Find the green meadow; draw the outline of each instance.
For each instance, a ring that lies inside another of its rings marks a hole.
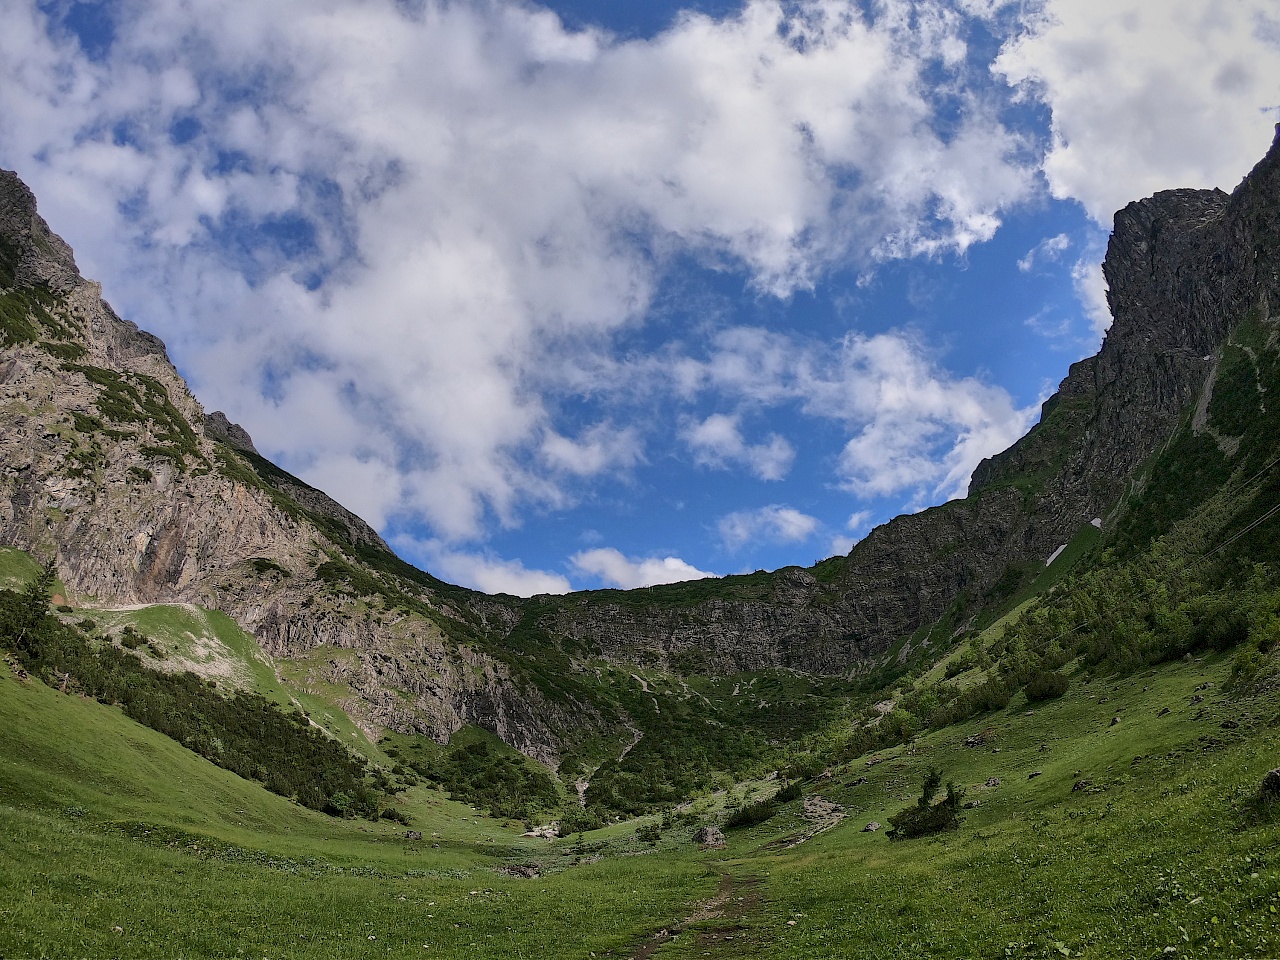
[[[490,819],[431,786],[411,786],[398,798],[412,825],[337,818],[307,810],[213,765],[108,706],[0,671],[0,955],[4,957],[665,957],[1045,957],[1268,956],[1280,953],[1280,818],[1255,799],[1262,775],[1280,761],[1280,706],[1274,694],[1247,698],[1222,692],[1232,660],[1216,653],[1113,680],[1075,677],[1065,697],[1032,706],[1020,694],[1007,708],[823,770],[804,783],[804,794],[839,804],[842,819],[814,836],[801,799],[782,804],[767,823],[729,833],[725,848],[702,849],[691,841],[697,825],[722,821],[725,804],[769,792],[762,782],[703,797],[682,811],[551,841],[521,836],[523,825]],[[930,766],[965,789],[960,828],[931,838],[895,841],[862,828],[912,803]],[[656,842],[635,835],[645,825],[658,828]]]

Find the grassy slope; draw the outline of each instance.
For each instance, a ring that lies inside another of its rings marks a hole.
[[[883,752],[884,762],[868,768],[862,759],[813,786],[823,797],[845,803],[849,816],[840,826],[788,852],[768,848],[800,821],[783,816],[733,839],[722,868],[743,882],[755,881],[755,910],[694,926],[672,943],[663,956],[867,957],[1156,956],[1171,945],[1180,953],[1218,957],[1274,955],[1280,950],[1280,822],[1251,824],[1243,812],[1262,775],[1280,756],[1280,702],[1234,701],[1215,692],[1227,669],[1223,660],[1179,664],[1127,680],[1076,685],[1065,698],[1029,711],[1021,696],[1005,711],[922,738],[914,746]],[[895,843],[861,828],[912,802],[925,768],[936,763],[982,805],[966,812],[961,830],[938,838]],[[1215,683],[1204,704],[1191,706],[1190,696],[1206,680]],[[982,732],[989,738],[982,747],[965,748],[963,738]],[[1219,728],[1226,718],[1241,724],[1231,732]],[[1000,777],[1000,787],[985,788],[988,777]]]
[[[1167,945],[1200,956],[1242,956],[1279,951],[1280,824],[1247,825],[1240,811],[1243,800],[1280,753],[1280,703],[1219,694],[1228,660],[1208,657],[1117,681],[1075,682],[1065,698],[1028,710],[1021,697],[1000,712],[884,752],[873,767],[860,758],[807,788],[847,807],[843,824],[791,850],[777,847],[801,828],[797,801],[763,826],[733,834],[726,851],[698,852],[688,842],[691,825],[670,827],[655,853],[638,857],[631,826],[615,826],[585,839],[608,844],[595,864],[568,840],[553,844],[524,838],[429,790],[412,790],[404,805],[428,840],[405,843],[400,826],[328,819],[265,793],[101,705],[0,676],[0,956],[419,956],[426,942],[432,956],[627,956],[660,929],[677,927],[724,874],[730,882],[729,914],[693,923],[662,945],[659,956],[875,957],[918,956],[1157,956]],[[981,801],[956,834],[898,844],[860,829],[911,802],[924,769],[935,763]],[[493,872],[495,865],[542,863],[544,877],[524,881]],[[981,747],[964,747],[966,736],[985,734]],[[1208,681],[1203,705],[1189,700]]]
[[[560,955],[560,944],[581,944],[578,955],[625,946],[711,888],[714,879],[696,860],[668,851],[645,857],[615,857],[536,880],[517,879],[494,872],[495,865],[571,858],[571,847],[521,838],[428,791],[412,792],[405,806],[428,838],[404,842],[400,826],[329,819],[291,804],[208,764],[178,745],[129,721],[112,708],[59,694],[35,682],[19,683],[0,668],[0,956],[287,956],[298,957],[422,955],[425,942],[434,956],[533,957]]]

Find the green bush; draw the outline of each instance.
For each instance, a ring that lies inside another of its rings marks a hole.
[[[793,760],[789,766],[783,772],[783,776],[790,780],[804,781],[813,779],[827,767],[822,758],[814,756],[803,756]]]
[[[567,837],[573,834],[598,829],[604,826],[607,821],[607,814],[600,807],[580,807],[576,805],[568,805],[561,813],[559,818],[558,833],[559,837]]]
[[[915,806],[905,808],[889,818],[890,828],[885,834],[892,840],[909,839],[957,828],[959,824],[958,810],[964,792],[949,781],[946,785],[946,796],[936,804],[932,802],[942,784],[941,773],[936,767],[928,771],[922,784],[922,794]]]
[[[802,794],[802,785],[801,781],[797,780],[786,785],[776,793],[773,799],[777,803],[785,803],[800,798]]]
[[[738,829],[756,825],[766,821],[776,814],[776,805],[772,798],[745,805],[731,812],[725,822],[725,829]]]
[[[393,806],[389,806],[379,811],[378,816],[381,819],[397,822],[403,825],[410,825],[411,821],[408,815]]]
[[[1032,674],[1025,687],[1025,693],[1028,701],[1033,703],[1051,700],[1062,696],[1068,688],[1070,682],[1068,678],[1062,674],[1054,671],[1037,670]]]
[[[1248,640],[1250,632],[1249,618],[1246,612],[1228,601],[1223,600],[1208,606],[1193,623],[1191,636],[1193,647],[1201,649],[1208,647],[1218,651],[1226,651]]]

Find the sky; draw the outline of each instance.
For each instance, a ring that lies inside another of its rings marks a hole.
[[[1267,149],[1280,116],[1280,9],[1273,0],[710,0],[697,3],[461,0],[0,0],[0,162],[33,187],[43,215],[118,312],[160,336],[201,402],[247,427],[261,452],[362,515],[408,560],[453,583],[522,595],[647,584],[811,563],[846,551],[880,522],[964,495],[973,466],[1023,435],[1072,362],[1096,351],[1110,323],[1100,265],[1114,212],[1128,202],[1174,186],[1231,190]]]

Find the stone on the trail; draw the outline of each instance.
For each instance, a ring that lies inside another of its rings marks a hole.
[[[881,824],[876,821],[871,821],[865,825],[862,832],[874,832],[881,829]]]

